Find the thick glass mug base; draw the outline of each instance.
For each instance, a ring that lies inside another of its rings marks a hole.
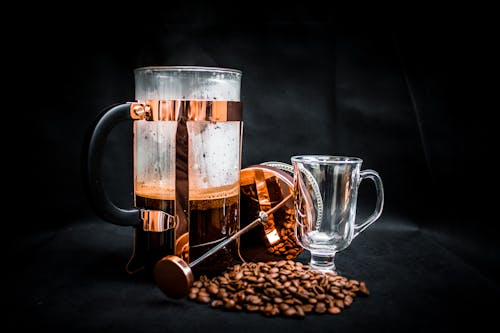
[[[336,267],[334,261],[335,257],[335,253],[333,254],[320,254],[311,252],[311,257],[309,265],[309,269],[312,270],[316,270],[324,272],[328,272],[332,273],[337,274],[336,269]]]

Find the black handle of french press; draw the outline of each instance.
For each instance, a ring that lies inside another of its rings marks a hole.
[[[128,226],[138,226],[141,222],[140,215],[138,209],[123,209],[116,206],[109,198],[104,188],[101,177],[102,164],[104,148],[109,134],[114,127],[121,122],[133,120],[130,115],[130,104],[117,104],[109,107],[103,110],[96,118],[89,128],[84,142],[82,156],[82,171],[84,179],[83,182],[90,203],[97,215],[107,221],[117,225]]]

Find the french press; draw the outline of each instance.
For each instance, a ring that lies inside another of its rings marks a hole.
[[[242,109],[240,100],[241,70],[209,67],[175,66],[171,67],[142,67],[134,70],[136,101],[109,107],[97,117],[90,130],[84,149],[84,169],[90,201],[97,214],[106,221],[123,226],[132,226],[134,231],[134,251],[126,267],[127,272],[132,274],[145,269],[150,271],[157,261],[167,255],[175,255],[187,261],[195,259],[239,230],[240,175],[242,132]],[[134,189],[134,207],[126,209],[116,206],[109,198],[102,184],[101,171],[104,147],[108,134],[119,122],[133,121]],[[198,269],[207,271],[224,269],[232,263],[237,244],[231,243],[219,251],[216,256],[203,262]]]

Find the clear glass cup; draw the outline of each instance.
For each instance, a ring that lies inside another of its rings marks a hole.
[[[369,169],[361,170],[362,159],[353,157],[321,155],[300,155],[291,158],[294,170],[294,200],[296,220],[295,234],[300,245],[311,253],[310,269],[336,273],[335,258],[336,253],[345,249],[350,245],[353,239],[379,218],[382,212],[384,203],[384,193],[382,180],[377,172]],[[368,218],[361,223],[355,223],[358,192],[358,188],[361,182],[365,177],[374,181],[377,198],[375,210]]]

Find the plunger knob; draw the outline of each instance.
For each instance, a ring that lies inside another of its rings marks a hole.
[[[179,257],[172,255],[168,255],[156,263],[154,271],[154,276],[156,284],[165,295],[174,298],[181,298],[187,295],[194,281],[194,276],[190,267],[184,260]]]

